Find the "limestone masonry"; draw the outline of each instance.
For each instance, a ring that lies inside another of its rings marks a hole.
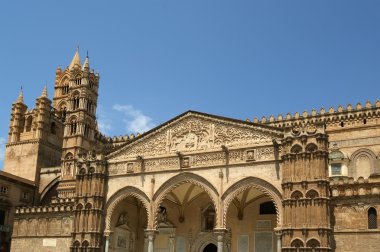
[[[0,174],[0,229],[3,241],[11,238],[10,250],[16,252],[36,251],[47,252],[60,251],[153,252],[228,252],[294,252],[298,251],[371,252],[380,251],[380,233],[378,227],[380,204],[380,101],[316,111],[266,117],[244,121],[192,111],[188,111],[147,132],[109,138],[98,131],[96,115],[99,81],[99,74],[90,69],[89,57],[82,63],[77,50],[70,65],[66,69],[57,68],[54,97],[50,101],[45,87],[34,108],[30,109],[24,104],[22,91],[12,108],[4,165],[4,172]]]

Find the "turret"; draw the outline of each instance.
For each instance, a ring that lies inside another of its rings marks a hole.
[[[21,132],[23,132],[25,124],[25,120],[24,115],[27,109],[27,107],[24,103],[23,96],[23,92],[21,88],[18,98],[16,102],[12,104],[12,109],[10,127],[9,134],[8,143],[15,142],[19,141]]]
[[[51,101],[48,97],[47,93],[47,89],[46,85],[45,85],[43,90],[41,96],[36,99],[37,120],[36,121],[37,126],[36,135],[35,137],[41,139],[47,137],[47,134],[51,132],[48,131],[51,129],[50,124],[50,122]]]

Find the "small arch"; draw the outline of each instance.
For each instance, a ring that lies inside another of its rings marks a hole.
[[[306,150],[307,152],[311,152],[311,153],[316,151],[318,148],[316,144],[312,143],[311,143],[306,146]]]
[[[304,247],[304,243],[300,238],[296,238],[294,239],[293,239],[291,243],[291,247],[296,248],[302,248]]]
[[[85,209],[88,210],[92,209],[92,204],[91,203],[88,203],[85,205]]]
[[[351,160],[349,167],[349,173],[348,175],[353,177],[356,178],[360,176],[367,178],[372,174],[378,172],[379,169],[378,169],[376,161],[376,156],[371,150],[362,148],[354,152],[351,156]],[[359,166],[361,167],[356,167]]]
[[[79,252],[80,244],[81,243],[77,240],[73,242],[71,251],[74,252]]]
[[[25,130],[26,132],[30,132],[32,127],[32,122],[33,118],[32,116],[28,116],[26,120]]]
[[[303,198],[303,196],[302,192],[301,192],[297,190],[295,191],[291,194],[291,199],[299,200],[299,199]]]
[[[315,238],[310,238],[306,243],[306,247],[311,248],[316,248],[321,246],[319,240],[318,240]]]
[[[118,204],[124,200],[129,197],[133,197],[140,201],[143,205],[146,211],[147,215],[147,219],[148,223],[147,227],[148,229],[152,229],[153,228],[153,224],[151,218],[151,211],[150,204],[151,200],[149,198],[144,192],[137,188],[131,186],[127,186],[119,190],[110,197],[106,204],[105,210],[106,208],[105,230],[107,232],[111,231],[111,218],[115,209]]]
[[[306,198],[314,199],[315,198],[319,197],[319,193],[315,190],[314,189],[310,189],[306,194]]]
[[[282,222],[282,218],[283,214],[282,209],[282,195],[278,189],[270,183],[262,179],[254,177],[248,177],[237,182],[231,186],[223,193],[222,198],[224,202],[223,215],[223,226],[226,226],[227,217],[227,213],[229,206],[235,197],[244,191],[250,188],[254,188],[260,191],[267,196],[272,200],[275,206],[277,214],[277,226],[280,226]]]
[[[81,168],[79,172],[80,175],[83,175],[87,173],[87,172],[86,168]]]
[[[76,205],[76,209],[79,210],[83,209],[83,205],[80,203],[79,203]]]
[[[301,146],[296,144],[297,145],[294,145],[291,149],[291,153],[296,154],[302,152],[302,147]]]
[[[95,168],[94,167],[90,167],[89,170],[89,174],[91,174],[95,173]]]
[[[377,212],[375,208],[374,207],[370,207],[368,210],[368,229],[377,229]]]
[[[72,160],[74,157],[72,153],[70,152],[68,152],[65,156],[65,160]]]

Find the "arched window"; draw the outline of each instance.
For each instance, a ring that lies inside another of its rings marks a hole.
[[[291,242],[291,247],[295,248],[299,248],[304,247],[304,245],[303,241],[299,239],[296,239]]]
[[[72,120],[70,126],[70,134],[73,135],[77,133],[77,124],[76,120]]]
[[[80,242],[79,241],[75,241],[73,244],[72,248],[72,252],[79,252]]]
[[[62,88],[62,95],[64,95],[68,94],[69,91],[69,87],[68,82],[67,84],[66,82]]]
[[[291,149],[291,153],[295,153],[296,154],[302,152],[302,147],[299,145],[294,145]]]
[[[83,241],[82,246],[82,251],[85,252],[89,251],[88,248],[89,246],[89,242],[87,241]]]
[[[79,104],[80,100],[79,96],[75,96],[73,100],[73,110],[75,110],[79,108]]]
[[[32,127],[32,116],[29,116],[26,121],[25,131],[28,132],[30,132]]]
[[[308,152],[312,152],[311,153],[316,151],[318,149],[317,145],[316,145],[312,143],[310,145],[309,143],[306,147],[306,151]]]
[[[60,110],[61,114],[61,121],[64,122],[66,121],[67,109],[66,107],[62,107]]]
[[[85,124],[84,133],[85,137],[89,137],[90,133],[90,128],[89,124]]]
[[[291,198],[297,200],[301,199],[302,197],[303,199],[303,194],[299,191],[297,190],[295,191],[291,194]]]
[[[375,208],[371,207],[368,211],[368,229],[377,229],[377,212]]]
[[[315,248],[320,247],[320,242],[318,240],[314,239],[310,239],[309,242],[308,240],[306,246],[309,248]]]
[[[202,212],[202,219],[203,219],[202,223],[202,227],[204,231],[211,231],[214,229],[215,221],[215,210],[213,206],[213,205],[210,204],[209,206],[205,208]]]

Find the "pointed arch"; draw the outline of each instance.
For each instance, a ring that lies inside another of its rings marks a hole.
[[[308,239],[306,243],[306,247],[311,248],[316,248],[321,246],[321,245],[320,241],[316,238],[311,237],[313,238]]]
[[[304,243],[302,239],[297,237],[298,238],[294,238],[291,242],[291,247],[294,248],[300,248],[304,247]]]
[[[105,207],[106,211],[105,226],[105,232],[110,232],[111,230],[111,218],[117,205],[124,200],[129,197],[133,197],[140,201],[143,205],[147,213],[148,229],[152,228],[153,224],[151,220],[151,209],[150,205],[151,201],[149,198],[144,192],[137,188],[131,186],[127,186],[119,190],[114,194],[113,194],[107,202]]]
[[[277,224],[278,228],[281,225],[283,216],[282,203],[282,197],[280,192],[275,186],[268,182],[262,179],[255,177],[248,177],[237,182],[231,186],[226,190],[222,196],[222,199],[224,203],[223,212],[223,226],[226,226],[227,217],[227,213],[229,206],[233,200],[237,196],[244,191],[250,188],[254,188],[260,191],[270,198],[273,202],[275,206],[277,213]]]
[[[154,227],[158,226],[157,225],[157,212],[159,207],[169,192],[181,185],[185,183],[190,183],[200,187],[207,193],[211,200],[215,208],[216,215],[217,217],[220,211],[217,204],[219,195],[215,187],[206,179],[194,173],[185,172],[177,175],[166,181],[156,192],[153,197],[153,201],[155,202],[155,206],[156,208],[154,212],[155,213],[154,218]],[[216,225],[218,228],[221,224],[218,219],[216,218]]]

